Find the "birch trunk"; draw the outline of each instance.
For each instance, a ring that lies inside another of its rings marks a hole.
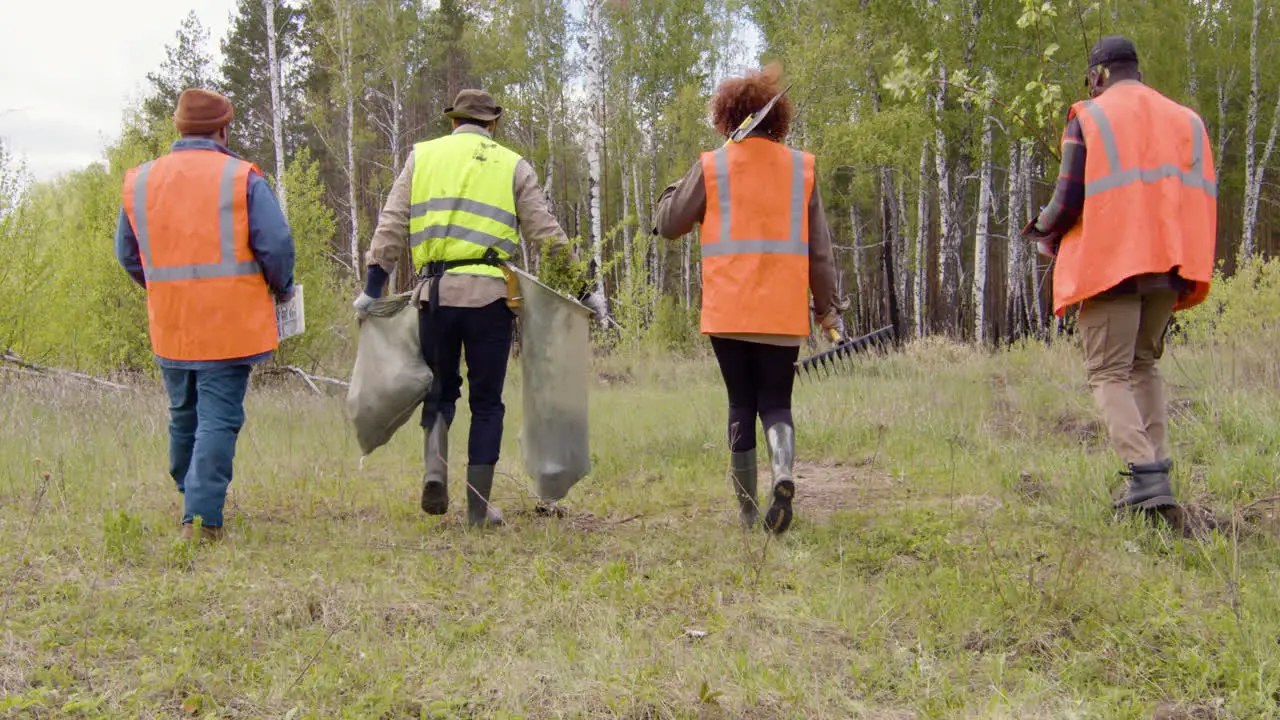
[[[1024,218],[1029,219],[1035,216],[1035,206],[1032,182],[1034,167],[1034,145],[1029,141],[1024,140],[1022,144],[1023,155],[1021,164],[1022,186],[1022,197],[1024,204]],[[1034,311],[1035,326],[1039,334],[1046,327],[1042,300],[1043,288],[1042,276],[1039,266],[1039,254],[1028,249],[1027,255],[1032,288],[1032,300],[1031,304]]]
[[[628,226],[623,226],[623,286],[629,294],[634,290],[632,283],[634,275],[633,260],[633,240],[632,229]],[[627,178],[628,171],[626,164],[622,164],[621,179],[623,206],[623,219],[629,217],[631,213],[631,190]],[[625,152],[618,152],[621,157],[626,157]],[[628,301],[632,299],[628,294]]]
[[[589,179],[588,184],[590,206],[592,255],[596,268],[596,290],[603,303],[601,323],[607,327],[608,304],[604,294],[603,231],[602,222],[601,183],[602,177],[601,158],[603,151],[603,114],[604,93],[602,52],[603,48],[603,27],[601,17],[601,6],[604,0],[588,0],[587,10],[589,19],[586,58],[588,72],[587,93],[590,110],[587,121]]]
[[[927,307],[926,303],[928,270],[927,253],[927,236],[929,224],[928,213],[928,186],[927,181],[929,150],[929,143],[926,139],[922,144],[920,163],[918,172],[919,184],[915,262],[914,295],[915,330],[917,338],[924,338],[926,331]]]
[[[1006,270],[1006,309],[1007,337],[1011,340],[1022,333],[1023,306],[1025,301],[1023,290],[1024,260],[1025,243],[1018,234],[1025,223],[1022,217],[1021,178],[1021,151],[1018,142],[1011,142],[1009,148],[1007,178],[1007,200],[1008,204],[1007,225],[1008,248]]]
[[[975,237],[974,260],[974,276],[972,293],[974,330],[974,338],[979,343],[986,343],[986,327],[985,306],[989,248],[989,232],[993,201],[992,178],[992,160],[993,126],[991,116],[984,111],[982,124],[983,128],[980,163],[978,212]]]
[[[852,290],[854,297],[852,308],[854,312],[854,325],[860,327],[866,318],[862,285],[863,248],[865,243],[865,239],[856,200],[853,196],[853,182],[851,181],[850,223],[853,246],[852,253]]]
[[[906,235],[910,233],[906,194],[906,176],[904,172],[896,185],[897,202],[896,207],[896,214],[898,226],[898,232],[894,234],[897,245],[894,249],[894,268],[896,283],[895,290],[900,303],[905,303],[910,295],[910,276],[907,268]]]
[[[941,86],[936,97],[935,114],[936,168],[938,180],[939,234],[939,245],[937,283],[942,300],[942,306],[948,319],[954,317],[958,296],[953,276],[957,274],[953,267],[955,257],[954,226],[949,173],[947,138],[943,125],[943,113],[945,105],[945,93]],[[944,65],[941,69],[941,79],[946,82],[946,69]]]
[[[896,215],[894,201],[893,178],[888,166],[881,166],[881,207],[882,225],[885,229],[882,248],[882,278],[885,298],[884,307],[885,318],[888,324],[894,328],[895,335],[901,336],[902,331],[896,286],[894,253],[900,233],[900,220]]]
[[[1280,126],[1280,93],[1277,97],[1267,141],[1260,158],[1256,155],[1257,130],[1259,119],[1261,94],[1258,49],[1259,24],[1263,0],[1254,0],[1251,31],[1250,63],[1251,83],[1246,130],[1246,175],[1240,255],[1242,261],[1250,259],[1255,250],[1255,234],[1265,172],[1274,151]]]
[[[282,99],[281,86],[281,70],[278,53],[278,42],[275,18],[275,0],[262,0],[266,27],[270,94],[272,106],[272,125],[276,172],[276,190],[281,211],[287,217],[287,193],[285,177],[285,154],[283,138],[283,130],[285,110]]]

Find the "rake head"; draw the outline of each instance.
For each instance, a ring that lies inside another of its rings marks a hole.
[[[796,375],[802,379],[824,379],[848,370],[854,355],[887,345],[894,340],[895,335],[893,326],[888,326],[863,336],[844,340],[827,350],[796,363]]]

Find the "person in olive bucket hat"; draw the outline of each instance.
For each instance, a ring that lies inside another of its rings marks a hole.
[[[353,304],[361,317],[383,290],[401,255],[409,250],[414,267],[422,354],[435,376],[422,410],[425,470],[420,508],[427,514],[440,515],[448,512],[448,435],[461,394],[460,362],[465,351],[471,418],[467,457],[467,517],[469,526],[502,525],[503,515],[489,500],[501,446],[505,411],[502,395],[513,338],[514,315],[508,304],[508,279],[503,269],[527,241],[552,244],[561,251],[570,248],[566,235],[550,211],[532,164],[492,138],[503,110],[484,90],[464,89],[443,113],[452,120],[452,134],[415,144],[388,197],[366,257],[368,267],[366,287]],[[600,314],[603,299],[590,294],[583,300]]]

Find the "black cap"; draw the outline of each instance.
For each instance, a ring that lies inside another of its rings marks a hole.
[[[1129,38],[1119,35],[1112,35],[1103,38],[1096,44],[1090,53],[1089,60],[1089,68],[1091,69],[1100,65],[1108,65],[1118,63],[1138,63],[1138,55],[1135,44]]]

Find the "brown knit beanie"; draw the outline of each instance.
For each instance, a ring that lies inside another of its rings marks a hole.
[[[231,101],[216,92],[200,89],[188,89],[183,91],[179,99],[174,119],[177,128],[183,135],[211,135],[232,121],[234,113]]]

